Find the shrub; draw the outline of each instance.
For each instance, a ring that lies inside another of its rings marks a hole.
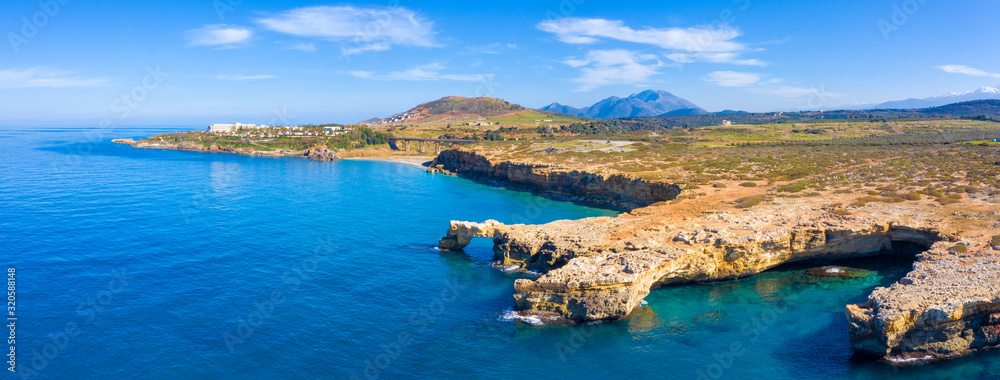
[[[957,203],[961,202],[960,201],[952,198],[948,198],[940,197],[942,198],[937,198],[936,201],[943,206],[952,204]]]
[[[860,198],[856,201],[849,205],[856,207],[861,207],[869,203],[876,202],[885,202],[886,200],[882,198],[870,196],[866,196]]]
[[[1000,235],[996,235],[998,236],[994,236],[990,242],[990,245],[993,246],[1000,246]]]
[[[744,182],[739,185],[742,187],[756,187],[758,186],[757,183],[753,182]]]
[[[852,213],[848,211],[841,209],[835,209],[830,212],[836,215],[845,216],[853,215],[852,214]]]
[[[754,195],[740,198],[736,200],[736,207],[741,208],[749,208],[757,205],[764,201],[764,195]]]
[[[911,193],[903,194],[903,198],[907,200],[914,201],[918,201],[922,199],[922,198],[919,193],[912,192]]]
[[[786,192],[795,193],[800,192],[804,190],[813,183],[809,181],[801,181],[799,182],[792,183],[785,185],[781,186],[776,190],[779,192]]]
[[[727,185],[723,183],[716,183],[712,185],[712,187],[717,188],[727,188]]]
[[[956,244],[956,245],[952,247],[952,250],[958,253],[963,253],[967,252],[969,248],[966,245],[962,244]]]

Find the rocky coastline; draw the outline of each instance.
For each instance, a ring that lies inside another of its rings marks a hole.
[[[1000,231],[998,212],[949,213],[932,203],[897,204],[873,202],[846,207],[847,213],[838,213],[821,198],[775,198],[751,209],[737,208],[725,188],[700,202],[663,202],[677,197],[681,190],[676,185],[644,181],[619,174],[599,174],[487,158],[472,151],[457,149],[443,152],[431,163],[430,171],[444,171],[473,178],[514,184],[518,187],[626,207],[632,210],[619,216],[558,221],[542,225],[505,225],[493,220],[482,223],[453,221],[439,244],[443,249],[460,250],[476,237],[493,239],[496,264],[541,272],[537,279],[518,279],[514,286],[514,308],[521,314],[574,322],[625,319],[652,289],[670,285],[741,278],[795,261],[823,262],[838,259],[893,254],[893,244],[912,243],[927,249],[915,259],[913,271],[894,285],[874,290],[865,303],[845,306],[850,339],[857,352],[879,358],[896,366],[957,357],[1000,346],[1000,251],[988,241]],[[840,200],[851,202],[849,194]]]
[[[113,143],[129,145],[136,148],[178,150],[211,153],[224,153],[260,157],[294,157],[307,158],[316,161],[336,161],[341,159],[337,152],[324,147],[314,147],[304,150],[299,151],[278,149],[274,150],[258,150],[246,148],[235,148],[227,146],[219,146],[214,144],[206,147],[206,146],[191,142],[169,143],[149,143],[137,141],[130,139],[114,139]]]
[[[442,151],[429,165],[428,171],[460,174],[465,177],[502,185],[506,187],[538,193],[564,199],[611,206],[627,209],[646,206],[657,202],[675,199],[680,194],[681,188],[675,184],[648,181],[619,174],[604,174],[573,170],[562,170],[548,166],[500,161],[494,162],[489,158],[469,150],[453,149]]]

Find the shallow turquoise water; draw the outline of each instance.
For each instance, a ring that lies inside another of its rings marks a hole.
[[[845,263],[878,271],[873,277],[849,280],[818,279],[804,274],[805,267],[786,267],[736,282],[660,288],[645,298],[648,304],[624,321],[573,326],[536,326],[507,319],[515,276],[490,268],[490,241],[476,241],[463,253],[442,253],[433,248],[451,219],[531,223],[614,214],[611,210],[596,209],[495,188],[394,163],[353,161],[331,163],[136,149],[108,142],[114,137],[145,137],[168,129],[126,129],[107,132],[66,129],[0,131],[0,264],[18,269],[18,366],[20,374],[40,378],[433,378],[766,378],[770,379],[993,378],[1000,356],[992,352],[954,361],[900,370],[853,356],[848,345],[843,305],[862,300],[873,287],[894,282],[910,268],[906,257]],[[68,337],[67,324],[80,332]]]

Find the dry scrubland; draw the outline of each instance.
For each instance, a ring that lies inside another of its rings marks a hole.
[[[942,120],[909,122],[778,124],[639,132],[610,136],[566,136],[540,140],[485,142],[469,148],[492,158],[607,174],[623,173],[648,180],[678,183],[684,191],[675,202],[722,193],[742,196],[729,200],[744,208],[779,198],[817,197],[829,199],[832,208],[875,202],[930,202],[945,206],[968,201],[996,203],[1000,194],[1000,147],[981,141],[1000,137],[1000,124],[982,121]],[[623,140],[635,142],[627,145],[615,142]],[[857,198],[850,202],[838,201],[846,198]]]

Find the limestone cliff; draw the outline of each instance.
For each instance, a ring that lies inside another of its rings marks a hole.
[[[994,348],[1000,345],[1000,282],[997,277],[1000,267],[997,251],[986,251],[960,255],[946,249],[951,243],[938,243],[930,250],[920,255],[913,271],[897,283],[887,288],[876,289],[863,304],[847,306],[846,314],[850,323],[850,336],[852,344],[860,351],[900,364],[957,357],[982,349]]]
[[[492,220],[487,223],[453,222],[440,245],[461,250],[474,236],[493,239],[496,263],[542,272],[538,279],[517,279],[514,286],[514,304],[518,312],[581,321],[626,318],[652,289],[665,285],[727,280],[749,276],[785,263],[807,260],[822,261],[893,253],[893,243],[905,242],[933,248],[919,256],[912,273],[891,287],[876,289],[865,304],[847,306],[851,340],[858,350],[900,364],[957,356],[1000,344],[1000,253],[957,228],[955,216],[943,216],[924,207],[876,203],[852,208],[854,215],[845,216],[812,206],[809,199],[778,199],[750,210],[716,210],[684,215],[679,205],[662,204],[634,210],[616,218],[606,217],[554,222],[543,225],[504,225]],[[947,250],[958,242],[971,250],[965,253]],[[994,213],[983,217],[988,222],[997,220]]]
[[[613,174],[609,175],[571,170],[564,170],[553,167],[504,161],[494,162],[488,158],[471,150],[453,149],[441,152],[430,165],[431,170],[442,170],[482,180],[501,182],[515,188],[546,194],[558,195],[569,199],[628,208],[640,207],[676,198],[680,191],[678,185],[635,178],[622,174]]]

